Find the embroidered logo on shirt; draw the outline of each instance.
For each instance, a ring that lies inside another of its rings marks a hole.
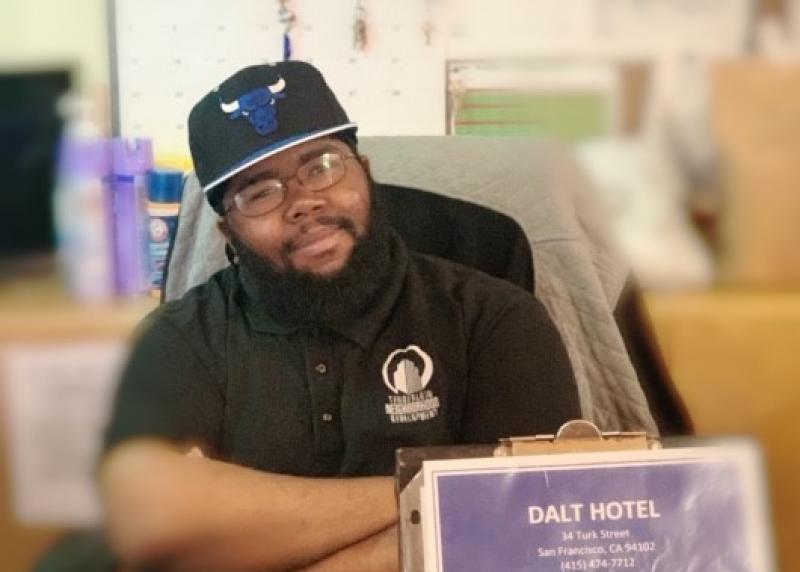
[[[406,423],[429,420],[437,416],[440,405],[439,398],[426,388],[430,382],[434,371],[433,363],[429,355],[416,345],[411,345],[405,348],[393,351],[387,358],[382,369],[382,376],[385,384],[392,392],[385,407],[386,412],[392,423]]]

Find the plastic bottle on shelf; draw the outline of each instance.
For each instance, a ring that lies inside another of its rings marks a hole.
[[[111,167],[109,141],[101,136],[101,131],[93,118],[94,109],[90,101],[67,95],[60,103],[60,110],[66,121],[58,156],[56,183],[53,198],[53,211],[59,266],[68,291],[80,301],[93,302],[108,300],[114,293],[109,179]]]
[[[150,242],[149,246],[150,260],[150,291],[152,296],[160,298],[166,264],[170,246],[174,238],[177,226],[184,181],[184,175],[182,171],[171,169],[156,169],[150,174],[148,204]]]
[[[146,208],[148,177],[153,165],[152,141],[146,139],[122,139],[118,138],[111,141],[112,165],[111,189],[113,221],[114,280],[116,293],[123,296],[140,295],[149,292],[149,234],[147,226],[148,220]]]

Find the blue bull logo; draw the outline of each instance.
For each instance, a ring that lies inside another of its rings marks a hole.
[[[284,79],[280,79],[275,84],[265,87],[256,88],[246,93],[231,103],[220,102],[220,107],[232,121],[245,116],[259,135],[267,135],[277,129],[277,121],[276,104],[277,100],[286,97],[282,92],[285,87]]]

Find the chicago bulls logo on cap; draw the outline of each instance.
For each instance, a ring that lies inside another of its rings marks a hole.
[[[275,131],[278,127],[276,106],[277,100],[285,97],[283,91],[286,85],[284,79],[280,78],[277,82],[271,85],[254,89],[240,96],[232,102],[225,102],[220,99],[220,108],[232,121],[245,116],[259,135],[265,136]]]

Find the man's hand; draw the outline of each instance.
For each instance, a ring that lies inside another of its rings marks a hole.
[[[101,484],[106,505],[109,535],[115,548],[125,560],[134,564],[158,563],[168,569],[187,570],[287,570],[301,568],[356,547],[364,540],[363,552],[385,546],[379,534],[395,523],[397,519],[392,479],[387,477],[336,479],[312,479],[265,473],[203,457],[200,450],[182,453],[160,442],[141,440],[123,444],[113,449],[101,467]]]
[[[190,458],[205,458],[204,454],[200,448],[196,446],[193,446],[186,454],[186,456]]]

